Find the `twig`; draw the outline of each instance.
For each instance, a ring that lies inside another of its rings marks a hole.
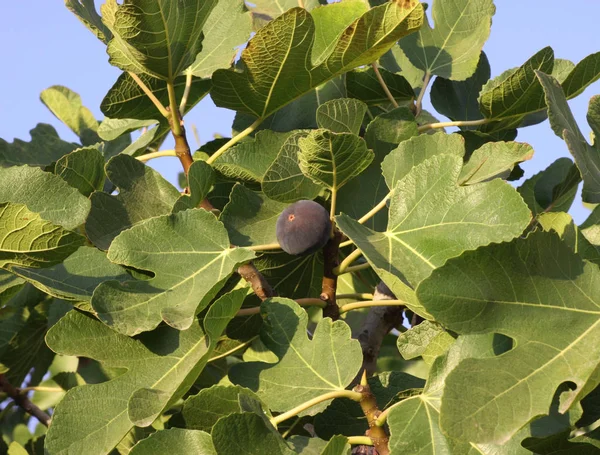
[[[361,224],[363,224],[371,218],[382,209],[387,206],[387,202],[393,195],[395,190],[391,190],[381,201],[362,217],[357,221]]]
[[[250,262],[241,266],[237,270],[237,272],[244,280],[250,284],[254,292],[261,301],[263,301],[274,296],[273,289],[264,277],[253,264]]]
[[[31,391],[38,392],[66,392],[63,388],[57,387],[35,386],[31,386],[33,387],[25,387],[17,389],[21,392],[27,392]]]
[[[127,72],[130,76],[138,85],[144,92],[164,117],[169,118],[170,114],[166,107],[162,104],[150,89],[146,85],[138,75],[132,72]]]
[[[254,123],[231,139],[221,147],[212,155],[206,160],[207,164],[211,164],[220,156],[231,147],[236,144],[254,131],[262,122],[263,118],[258,118]]]
[[[336,275],[340,275],[344,273],[347,268],[357,259],[362,255],[362,251],[357,248],[347,256],[343,259],[339,266],[335,267],[333,271]]]
[[[304,1],[305,0],[298,0],[298,4],[300,8],[305,8]]]
[[[282,246],[278,243],[273,243],[271,244],[265,244],[255,245],[244,247],[246,248],[255,251],[261,251],[280,250]]]
[[[323,313],[323,317],[329,317],[334,321],[339,319],[339,308],[336,302],[337,281],[338,277],[334,271],[339,265],[338,253],[342,235],[340,231],[336,228],[333,235],[323,249],[324,261],[324,269],[322,281],[322,291],[320,297],[326,304]]]
[[[19,407],[29,414],[35,417],[44,425],[48,428],[51,418],[51,417],[30,401],[28,397],[20,392],[20,391],[9,383],[4,374],[0,374],[0,390],[4,391]]]
[[[349,294],[337,294],[336,296],[337,300],[348,299],[374,300],[373,299],[373,294],[367,293],[353,293]]]
[[[179,107],[179,111],[183,114],[184,111],[187,104],[187,102],[191,88],[193,77],[192,73],[189,71],[186,75],[186,83],[184,91]]]
[[[295,300],[300,306],[304,307],[317,306],[323,308],[327,305],[323,300],[315,298],[304,298]],[[240,310],[236,313],[236,317],[243,316],[247,316],[261,313],[260,312],[260,307],[253,307],[249,308],[245,308]]]
[[[372,265],[367,262],[353,266],[346,267],[343,271],[339,272],[338,275],[346,274],[348,273],[352,273],[370,268],[371,266]]]
[[[186,177],[193,162],[193,159],[191,153],[184,126],[178,109],[174,85],[172,82],[167,82],[167,88],[169,96],[170,110],[169,123],[175,142],[175,152],[181,163]]]
[[[363,396],[360,392],[347,390],[338,390],[321,395],[303,403],[296,407],[271,419],[271,423],[275,426],[288,419],[295,416],[301,412],[318,404],[332,399],[345,397],[357,401],[361,400]]]
[[[464,126],[477,126],[484,125],[491,122],[492,120],[486,118],[482,119],[469,121],[455,121],[434,123],[426,124],[418,127],[418,132],[421,133],[427,131],[431,129],[436,129],[457,126],[457,127]]]
[[[389,89],[379,70],[377,62],[373,62],[372,67],[381,86],[389,100],[395,108],[398,108],[399,106],[396,100]]]
[[[422,103],[424,96],[425,93],[430,81],[431,75],[431,73],[427,72],[424,74],[423,84],[420,91],[416,101],[415,116],[416,117],[421,113],[422,109]]]
[[[372,446],[373,444],[372,439],[367,436],[351,436],[346,438],[349,445],[365,445]]]
[[[384,429],[375,425],[375,422],[381,413],[380,411],[375,397],[372,393],[368,384],[361,384],[354,387],[352,391],[361,393],[362,396],[359,402],[362,410],[367,420],[369,428],[366,433],[366,434],[372,441],[379,455],[389,455],[390,451],[388,446],[389,438]]]
[[[177,155],[175,151],[176,150],[163,150],[159,151],[153,152],[138,156],[135,158],[142,162],[146,162],[156,158],[165,157],[176,157]]]

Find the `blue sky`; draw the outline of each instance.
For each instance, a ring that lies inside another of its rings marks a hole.
[[[76,140],[75,136],[54,117],[39,101],[40,92],[53,84],[64,85],[81,94],[84,103],[99,119],[103,118],[99,108],[100,102],[120,73],[118,69],[110,66],[104,47],[64,6],[60,0],[41,0],[31,1],[17,0],[3,3],[3,25],[0,29],[0,60],[2,66],[0,108],[0,137],[11,142],[16,137],[29,141],[29,132],[38,122],[51,123],[65,140]],[[491,63],[493,77],[510,68],[518,66],[540,49],[549,45],[554,49],[556,57],[568,59],[576,63],[586,56],[600,50],[597,21],[600,16],[600,2],[596,0],[571,0],[567,2],[556,0],[495,0],[497,11],[493,19],[491,36],[484,48]],[[569,154],[564,142],[554,135],[547,122],[520,130],[517,140],[531,144],[536,152],[533,159],[523,165],[527,178],[545,167],[558,158]],[[194,123],[198,128],[202,142],[209,141],[214,133],[229,135],[233,112],[215,107],[209,99],[205,99],[186,118],[187,125]],[[600,80],[569,104],[585,136],[591,131],[585,119],[589,97],[600,93]],[[151,163],[174,183],[180,168],[177,158],[161,158]],[[571,212],[577,222],[582,222],[589,212],[577,198]],[[425,108],[431,108],[426,96]],[[196,147],[195,141],[190,137],[192,147]]]

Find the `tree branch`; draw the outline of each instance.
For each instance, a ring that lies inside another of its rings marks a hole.
[[[426,91],[430,81],[431,75],[431,73],[427,72],[424,74],[423,84],[416,101],[415,116],[416,117],[421,113],[422,109],[422,102]]]
[[[35,417],[44,425],[48,428],[51,418],[51,417],[30,401],[26,394],[21,393],[20,391],[9,383],[4,374],[0,374],[0,389],[8,395],[22,409],[29,414]]]
[[[390,451],[388,446],[389,438],[383,427],[375,426],[375,422],[381,413],[380,411],[375,397],[372,393],[368,384],[364,383],[354,387],[353,391],[361,393],[362,397],[359,403],[368,423],[369,428],[365,434],[372,440],[373,444],[379,455],[389,455]]]
[[[342,236],[341,232],[336,228],[333,235],[323,249],[324,259],[324,269],[322,281],[322,291],[320,297],[326,304],[323,313],[323,317],[329,317],[334,321],[339,319],[340,312],[336,301],[337,279],[338,278],[334,271],[338,267],[339,263],[338,254]]]
[[[359,334],[357,338],[361,345],[363,356],[363,369],[369,377],[375,372],[378,355],[384,338],[393,328],[402,324],[404,306],[396,305],[390,306],[375,306],[371,307],[363,323]],[[388,301],[397,302],[395,296],[382,281],[376,288],[374,294],[373,303],[382,303]]]

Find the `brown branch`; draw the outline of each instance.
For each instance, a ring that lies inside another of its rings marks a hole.
[[[339,264],[338,252],[342,237],[341,232],[336,228],[333,235],[323,249],[324,259],[324,269],[322,281],[322,291],[320,297],[327,304],[323,311],[323,317],[329,317],[334,321],[339,319],[340,314],[336,299],[337,282],[338,276],[333,272]]]
[[[0,389],[8,395],[22,409],[29,414],[35,417],[44,425],[48,428],[51,418],[51,417],[30,401],[26,394],[24,394],[18,389],[9,383],[4,374],[0,374]]]
[[[363,367],[361,371],[366,371],[368,376],[372,375],[376,369],[376,363],[384,337],[394,328],[402,324],[404,306],[377,306],[370,309],[363,323],[358,337],[363,353]],[[390,300],[395,300],[395,296],[382,281],[375,289],[373,301]]]
[[[170,118],[171,129],[175,142],[175,152],[181,163],[186,177],[193,162],[191,152],[182,119],[181,121],[178,114]],[[179,129],[174,128],[172,124],[175,121],[179,122]]]
[[[365,383],[353,387],[353,391],[361,393],[362,397],[359,403],[368,423],[369,429],[366,431],[366,435],[371,438],[373,444],[379,455],[389,455],[390,451],[388,446],[389,438],[384,428],[376,425],[375,422],[381,413],[375,397],[371,391],[369,385]]]

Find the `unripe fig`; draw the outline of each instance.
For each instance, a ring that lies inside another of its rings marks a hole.
[[[331,232],[331,222],[329,218],[329,213],[319,204],[310,200],[302,200],[288,206],[280,215],[277,221],[276,230],[277,239],[282,249],[289,254],[296,255],[305,255],[313,253],[322,248],[328,242]]]

